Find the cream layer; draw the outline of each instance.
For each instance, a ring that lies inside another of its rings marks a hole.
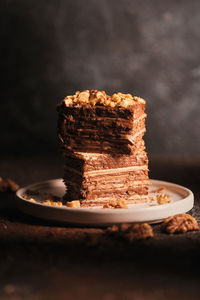
[[[112,195],[111,197],[104,197],[92,200],[81,200],[81,204],[83,207],[90,206],[98,206],[103,205],[107,203],[109,203],[110,200],[114,200],[113,199]],[[138,196],[140,195],[136,195],[132,196],[127,199],[125,199],[125,203],[128,204],[135,203],[139,203],[148,202],[149,200],[148,196],[146,195]],[[124,197],[121,198],[124,200]],[[120,199],[119,197],[118,199]]]
[[[126,138],[133,144],[134,144],[134,140],[140,135],[146,131],[145,127],[144,129],[140,130],[140,131],[133,135],[126,135]]]
[[[149,184],[149,180],[141,180],[139,181],[132,181],[132,185],[131,186],[135,188],[138,187],[143,186],[141,185],[148,186]],[[77,183],[73,182],[72,182],[69,180],[64,179],[65,184],[66,183],[69,183],[71,185],[77,186]],[[127,189],[128,186],[127,185],[124,189],[124,190]],[[115,185],[115,183],[113,183],[113,188]],[[123,185],[124,187],[124,184]]]
[[[84,176],[91,176],[112,174],[115,173],[115,174],[127,172],[142,170],[148,170],[148,166],[146,165],[142,165],[144,166],[136,166],[126,167],[110,169],[105,169],[92,171],[88,171],[84,172]],[[71,168],[67,166],[65,166],[65,170],[68,170],[77,174],[83,175],[81,174],[83,173],[73,168]]]

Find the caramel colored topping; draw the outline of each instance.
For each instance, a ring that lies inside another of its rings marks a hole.
[[[67,207],[74,208],[80,208],[81,206],[80,205],[80,201],[78,200],[73,200],[75,201],[71,201],[66,203]]]
[[[156,196],[157,198],[157,203],[160,205],[168,203],[171,203],[172,201],[173,200],[169,199],[169,195],[165,194],[161,194]]]
[[[57,201],[45,200],[43,203],[43,204],[53,206],[62,206],[62,202],[59,201],[55,202]]]
[[[33,202],[37,202],[36,201],[34,198],[30,198],[29,201]]]
[[[157,190],[152,190],[151,193],[155,193],[155,195],[151,196],[150,199],[151,201],[155,201],[160,205],[161,205],[173,202],[169,195],[163,192],[165,192],[165,187],[163,186],[161,186],[156,189]]]
[[[102,207],[104,208],[128,208],[124,200],[120,199],[118,200],[111,200]]]
[[[77,91],[74,95],[66,96],[64,100],[66,106],[73,106],[81,103],[82,104],[87,104],[95,106],[96,104],[113,107],[119,106],[122,107],[127,107],[138,103],[145,104],[145,100],[141,98],[136,96],[132,96],[131,94],[115,93],[111,96],[107,95],[104,91],[92,90],[85,90],[81,92]]]
[[[24,199],[28,200],[32,199],[30,198],[32,197],[26,194],[24,194],[23,197]]]

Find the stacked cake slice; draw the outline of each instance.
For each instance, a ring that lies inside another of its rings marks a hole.
[[[58,104],[57,109],[59,114],[58,123],[58,135],[62,145],[63,152],[65,159],[65,166],[64,181],[67,188],[66,201],[80,200],[82,206],[87,206],[102,205],[114,199],[123,199],[128,203],[141,202],[147,199],[149,181],[148,176],[148,162],[143,137],[145,130],[145,101],[141,98],[137,97],[133,97],[129,94],[123,94],[119,93],[111,96],[106,95],[106,93],[95,90],[78,92],[72,96],[68,96]]]

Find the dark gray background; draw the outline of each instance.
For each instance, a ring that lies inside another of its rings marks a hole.
[[[198,154],[200,150],[200,42],[200,1],[196,0],[169,0],[165,1],[159,0],[61,0],[9,0],[1,0],[1,12],[0,16],[1,28],[1,90],[1,151],[12,152],[38,152],[43,151],[56,152],[56,103],[66,95],[82,89],[102,89],[109,93],[119,91],[136,95],[146,98],[148,115],[146,139],[148,152],[154,154]]]

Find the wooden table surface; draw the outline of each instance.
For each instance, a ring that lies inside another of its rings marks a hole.
[[[140,300],[147,299],[151,300],[164,299],[200,299],[200,232],[192,232],[184,234],[169,235],[160,232],[160,225],[153,225],[155,234],[154,238],[132,243],[107,236],[104,228],[81,228],[45,222],[22,214],[14,208],[15,195],[11,194],[0,193],[0,299],[22,300],[60,299],[83,299],[126,300],[133,299]],[[195,195],[195,206],[191,213],[200,221],[200,157],[161,157],[155,156],[150,158],[150,178],[169,181],[183,185],[191,189]],[[1,176],[10,177],[22,186],[38,181],[62,177],[62,160],[57,156],[6,156],[2,155],[0,159]]]

